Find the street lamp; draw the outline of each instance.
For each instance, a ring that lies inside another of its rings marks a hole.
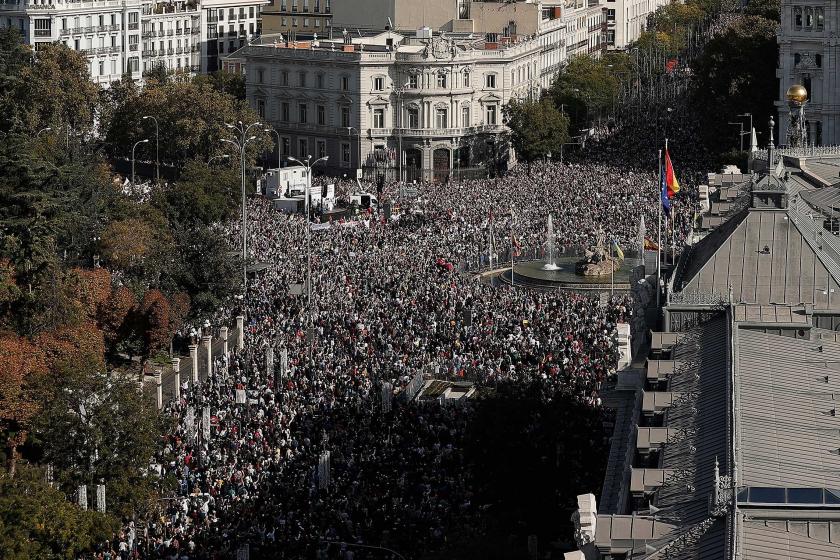
[[[270,133],[274,133],[277,137],[277,147],[278,165],[278,169],[280,168],[281,160],[280,149],[281,151],[281,141],[279,133],[276,129],[270,127],[268,128],[263,128],[264,132]]]
[[[223,155],[217,155],[210,158],[208,162],[208,167],[214,160],[219,159],[229,159],[230,157],[229,155],[225,154]]]
[[[312,168],[319,163],[328,161],[329,156],[322,157],[310,163],[312,156],[309,155],[302,161],[291,156],[287,156],[288,161],[296,163],[301,166],[305,167],[307,180],[306,183],[305,202],[306,222],[307,267],[307,277],[306,281],[307,299],[307,306],[309,310],[309,325],[310,333],[314,326],[313,313],[311,302],[311,240],[310,215],[311,183],[311,172]]]
[[[136,147],[140,144],[148,143],[150,139],[144,139],[133,144],[132,150],[132,182],[131,180],[132,187],[135,186],[135,153]]]
[[[402,146],[403,124],[403,109],[402,98],[408,88],[410,88],[410,82],[406,82],[403,86],[394,89],[394,93],[397,95],[399,116],[398,123],[398,151],[399,149],[398,157],[398,162],[399,182],[403,183],[403,170],[402,163],[403,157]]]
[[[361,135],[359,130],[351,126],[341,127],[348,129],[348,136],[351,136],[351,131],[355,131],[358,137],[358,169],[361,170],[362,168],[362,160],[361,139]]]
[[[739,134],[740,140],[740,151],[743,152],[744,150],[744,135],[749,133],[744,131],[744,122],[728,122],[729,125],[739,126],[740,128]]]
[[[743,117],[749,117],[750,119],[750,134],[753,128],[753,117],[752,113],[748,113],[739,114],[736,116]]]
[[[153,116],[143,116],[140,121],[150,119],[154,121],[155,125],[156,139],[156,179],[157,183],[160,183],[159,164],[159,129],[158,120]]]
[[[36,134],[36,138],[40,136],[42,133],[52,131],[52,127],[45,127],[37,132]]]
[[[243,287],[243,291],[247,291],[247,215],[246,202],[245,179],[245,152],[247,144],[258,136],[248,136],[252,127],[262,126],[262,123],[256,122],[246,126],[239,120],[236,126],[225,122],[225,126],[236,134],[236,139],[223,139],[220,141],[233,145],[238,151],[240,155],[241,173],[242,215],[242,233]]]

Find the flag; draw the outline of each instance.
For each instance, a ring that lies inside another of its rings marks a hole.
[[[660,166],[660,194],[661,204],[664,212],[666,216],[670,216],[670,211],[671,205],[666,182],[666,173],[663,173]]]
[[[622,250],[615,239],[613,239],[612,242],[612,249],[618,257],[620,260],[624,260],[624,254]]]
[[[646,237],[644,241],[644,249],[647,250],[658,250],[659,248],[658,244],[650,239]]]
[[[665,67],[666,72],[671,73],[676,69],[678,62],[677,58],[672,58],[667,61]]]
[[[667,194],[669,199],[673,198],[680,190],[680,186],[675,173],[667,148],[666,147],[665,156],[665,174],[667,189]]]
[[[518,257],[522,255],[521,248],[521,242],[515,237],[517,236],[513,236],[512,239],[513,251],[513,255],[514,257]]]

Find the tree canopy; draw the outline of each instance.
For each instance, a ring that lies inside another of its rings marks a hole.
[[[539,101],[513,101],[504,107],[505,122],[511,130],[511,141],[519,157],[528,161],[543,157],[550,153],[559,154],[564,143],[568,142],[569,138],[568,130],[569,122],[568,118],[555,107],[550,99],[545,98]]]

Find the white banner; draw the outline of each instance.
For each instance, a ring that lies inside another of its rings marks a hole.
[[[202,434],[204,441],[209,441],[210,437],[210,407],[204,407],[202,411]]]
[[[237,389],[236,392],[236,404],[245,404],[246,402],[246,391],[243,389]]]
[[[99,484],[96,488],[96,495],[97,511],[104,513],[106,512],[105,491],[105,484]]]

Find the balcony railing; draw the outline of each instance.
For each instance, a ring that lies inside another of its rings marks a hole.
[[[166,50],[168,55],[173,55],[175,52],[176,51],[172,48],[170,48]]]
[[[444,137],[461,136],[480,133],[496,133],[504,131],[504,127],[500,125],[480,125],[467,127],[439,129],[440,128],[389,128],[369,129],[370,137],[406,136],[411,137]]]
[[[138,44],[130,44],[129,46],[129,50],[132,51],[138,51]]]
[[[139,27],[139,23],[137,22],[129,22],[128,25],[128,29],[131,30],[137,30]]]
[[[34,32],[34,36],[37,37],[49,37],[53,34],[52,33],[51,29],[35,29]]]
[[[166,32],[167,37],[168,36],[170,36],[174,35],[174,31],[172,29],[168,29]]]

